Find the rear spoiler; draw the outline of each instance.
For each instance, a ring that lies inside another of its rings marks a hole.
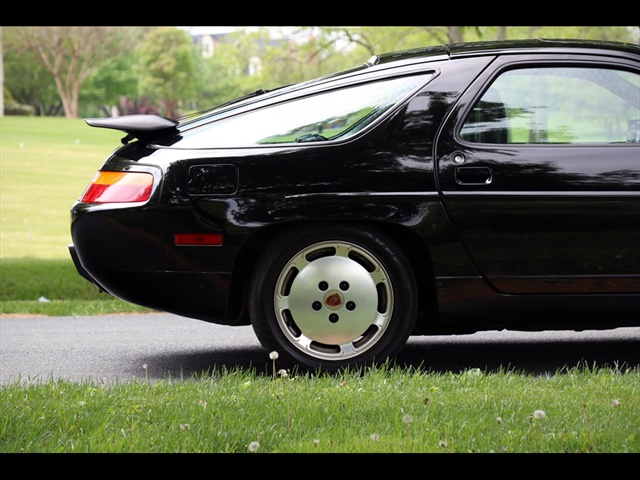
[[[122,139],[122,143],[125,144],[134,139],[147,140],[160,137],[168,134],[177,132],[178,121],[156,115],[149,115],[137,114],[135,115],[129,115],[105,118],[88,118],[84,120],[88,125],[93,127],[114,129],[122,131],[128,134]]]

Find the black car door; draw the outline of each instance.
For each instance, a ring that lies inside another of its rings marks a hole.
[[[450,219],[459,232],[470,255],[487,280],[503,293],[623,293],[640,292],[640,94],[637,62],[619,60],[604,62],[602,57],[525,58],[512,56],[498,60],[467,92],[443,129],[437,145],[437,174],[442,197]]]

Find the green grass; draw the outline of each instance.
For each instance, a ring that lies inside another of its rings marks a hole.
[[[68,252],[70,240],[70,208],[84,190],[105,159],[118,145],[123,134],[116,131],[89,127],[82,119],[69,119],[58,117],[25,117],[5,116],[0,119],[1,134],[0,169],[0,314],[91,315],[126,312],[150,311],[99,292],[97,288],[78,275]]]
[[[75,269],[73,262],[69,259],[10,258],[0,260],[0,313],[7,314],[62,316],[80,316],[130,312],[149,312],[150,310],[115,298],[108,294],[100,292],[97,287],[80,276]]]
[[[61,381],[17,383],[3,387],[0,399],[0,452],[51,453],[247,453],[397,453],[627,453],[640,451],[640,375],[637,370],[629,372],[582,369],[536,379],[505,371],[487,374],[475,369],[460,373],[436,374],[418,370],[402,371],[384,366],[360,373],[272,377],[269,372],[231,371],[204,374],[198,379],[180,381],[136,382],[107,385]]]
[[[25,257],[53,259],[68,258],[67,246],[70,241],[70,208],[83,192],[108,155],[118,146],[122,133],[112,130],[91,128],[81,119],[69,119],[54,117],[23,117],[5,116],[0,119],[0,258],[18,258]]]

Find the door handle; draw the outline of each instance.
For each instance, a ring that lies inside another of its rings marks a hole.
[[[464,185],[489,185],[492,181],[492,170],[488,167],[472,167],[456,167],[455,172],[455,180],[457,184]]]

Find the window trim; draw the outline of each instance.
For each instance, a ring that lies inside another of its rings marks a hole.
[[[403,107],[406,103],[440,75],[440,69],[431,67],[425,69],[423,65],[421,69],[404,70],[393,75],[369,75],[354,82],[352,78],[347,82],[341,81],[329,87],[325,84],[320,88],[314,88],[300,90],[281,96],[272,97],[262,102],[253,102],[249,105],[240,105],[238,109],[224,110],[218,118],[213,117],[210,121],[182,130],[181,135],[200,129],[206,129],[214,123],[231,119],[288,103],[304,100],[308,98],[379,82],[391,81],[399,78],[410,77],[423,77],[424,81],[404,95],[391,107],[356,133],[346,138],[339,138],[313,142],[292,142],[256,144],[258,143],[243,144],[183,147],[181,141],[176,145],[153,144],[153,148],[166,148],[178,150],[216,150],[270,148],[310,148],[319,146],[336,145],[350,142],[360,138]]]
[[[640,75],[640,67],[637,62],[619,57],[604,57],[591,54],[585,55],[576,55],[571,58],[556,59],[541,53],[539,58],[504,55],[497,58],[494,62],[495,67],[478,76],[466,92],[457,102],[454,110],[458,108],[461,102],[466,103],[465,107],[458,111],[453,128],[453,138],[459,145],[473,149],[489,150],[497,148],[526,148],[563,147],[599,145],[618,146],[638,145],[634,143],[612,143],[604,142],[582,143],[480,143],[469,141],[463,138],[461,133],[467,119],[471,114],[475,106],[501,75],[513,70],[543,68],[571,68],[614,69],[629,72],[636,75]]]

